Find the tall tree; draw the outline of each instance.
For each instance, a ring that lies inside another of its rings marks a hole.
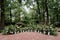
[[[41,14],[40,10],[41,12],[40,7],[40,0],[35,0],[37,5],[37,13],[39,24],[42,20],[41,19]]]
[[[10,0],[10,9],[9,7],[10,11],[10,25],[12,22],[12,18],[11,7],[11,1],[13,0]]]
[[[4,26],[4,22],[5,18],[4,11],[4,0],[0,0],[1,12],[1,30]]]
[[[47,25],[49,23],[49,19],[48,8],[48,2],[49,1],[45,0],[45,13],[46,17],[47,17],[45,21]]]

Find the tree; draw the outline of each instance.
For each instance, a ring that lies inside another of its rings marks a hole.
[[[5,18],[4,11],[4,0],[0,0],[1,12],[1,30],[4,26],[4,22]]]
[[[47,16],[47,19],[45,21],[47,25],[49,23],[49,19],[48,10],[48,2],[49,1],[45,0],[45,12]]]
[[[41,17],[40,6],[39,0],[35,0],[37,4],[37,11],[39,19],[39,24],[41,21]]]

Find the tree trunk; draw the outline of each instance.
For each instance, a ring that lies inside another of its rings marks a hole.
[[[48,5],[47,0],[45,0],[45,7],[46,19],[46,24],[50,23],[49,22],[49,18],[48,9]]]
[[[13,0],[10,0],[10,24],[12,24],[12,16],[11,5],[11,1]]]
[[[36,0],[37,4],[38,12],[39,15],[40,13],[40,11],[39,2]]]
[[[12,19],[11,8],[10,9],[10,25],[12,23]]]
[[[58,18],[59,15],[57,11],[56,18],[57,23],[59,21]]]
[[[3,29],[4,27],[4,22],[5,18],[4,11],[4,0],[0,0],[1,12],[1,25],[0,29]]]
[[[39,24],[41,21],[41,17],[40,9],[39,5],[40,7],[39,2],[40,1],[36,0],[37,6],[37,11],[39,19]]]

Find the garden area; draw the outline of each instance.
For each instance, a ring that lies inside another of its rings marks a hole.
[[[0,39],[3,40],[10,40],[8,39],[14,40],[12,39],[17,40],[25,40],[23,39],[28,40],[41,40],[39,39],[44,40],[44,39],[47,40],[59,40],[60,38],[59,39],[60,35],[60,0],[0,0],[0,36],[1,34]],[[30,35],[30,39],[29,37]]]

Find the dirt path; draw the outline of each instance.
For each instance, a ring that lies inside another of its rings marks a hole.
[[[0,40],[60,40],[60,33],[58,33],[58,36],[50,36],[38,33],[34,32],[23,32],[25,33],[21,33],[12,35],[0,35]]]

